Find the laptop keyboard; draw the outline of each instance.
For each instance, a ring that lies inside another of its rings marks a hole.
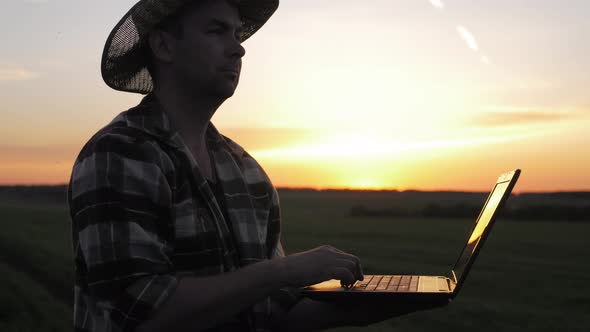
[[[419,276],[411,276],[409,275],[397,276],[366,275],[363,281],[358,281],[353,288],[357,290],[376,291],[406,292],[417,292]]]

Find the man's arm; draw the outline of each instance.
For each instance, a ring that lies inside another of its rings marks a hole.
[[[167,330],[182,331],[197,331],[217,325],[237,313],[259,302],[280,288],[285,286],[296,287],[313,284],[332,279],[342,280],[346,285],[356,281],[360,273],[358,258],[329,246],[323,246],[307,251],[280,258],[276,258],[249,265],[237,271],[209,277],[181,279],[178,286],[167,302],[162,305],[153,318],[140,325],[140,332],[146,332]],[[320,308],[306,305],[298,308],[287,323],[306,324],[307,314]],[[329,323],[333,324],[338,319],[342,319],[344,311],[322,306],[324,313],[330,315]]]
[[[207,277],[187,277],[180,279],[176,290],[151,320],[146,321],[138,327],[138,331],[142,332],[159,331],[200,331],[218,325],[228,318],[233,316],[268,297],[275,290],[285,285],[277,260],[267,260],[250,265],[236,271],[224,274]]]

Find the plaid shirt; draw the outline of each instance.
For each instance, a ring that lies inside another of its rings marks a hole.
[[[75,258],[74,331],[134,331],[140,323],[150,318],[173,293],[181,276],[206,276],[225,273],[262,260],[285,256],[280,240],[280,210],[278,193],[261,167],[242,147],[223,135],[210,122],[205,135],[225,198],[225,204],[220,204],[200,171],[196,161],[154,96],[150,94],[137,106],[120,114],[109,124],[94,135],[82,149],[74,164],[68,190],[68,200],[72,222],[73,247]],[[216,330],[269,331],[276,310],[284,313],[299,300],[297,289],[285,287],[238,315]],[[226,220],[220,206],[225,206]]]

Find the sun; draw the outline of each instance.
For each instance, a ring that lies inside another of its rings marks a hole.
[[[348,181],[347,186],[351,189],[375,190],[384,189],[387,187],[385,182],[381,179],[374,177],[369,176],[367,177],[361,177],[354,179]]]

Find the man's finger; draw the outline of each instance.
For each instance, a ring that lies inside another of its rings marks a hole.
[[[364,280],[364,272],[362,267],[362,263],[361,265],[360,261],[359,259],[358,269],[359,267],[360,276],[359,280]]]
[[[341,281],[342,283],[346,285],[350,285],[354,283],[356,280],[353,274],[349,269],[341,267],[337,267],[332,270],[332,279],[342,280]]]
[[[348,259],[338,259],[339,264],[340,264],[348,269],[354,276],[356,281],[357,280],[363,280],[363,276],[360,265],[356,261]]]
[[[336,259],[336,261],[338,263],[338,267],[344,267],[348,269],[349,271],[355,275],[356,275],[357,267],[356,263],[354,261],[347,259],[340,258]]]
[[[364,272],[363,272],[360,260],[361,259],[356,256],[340,250],[339,249],[332,246],[327,245],[326,247],[331,251],[339,254],[343,257],[341,259],[349,260],[354,262],[355,266],[355,268],[351,270],[355,276],[357,280],[363,280],[364,278]]]

